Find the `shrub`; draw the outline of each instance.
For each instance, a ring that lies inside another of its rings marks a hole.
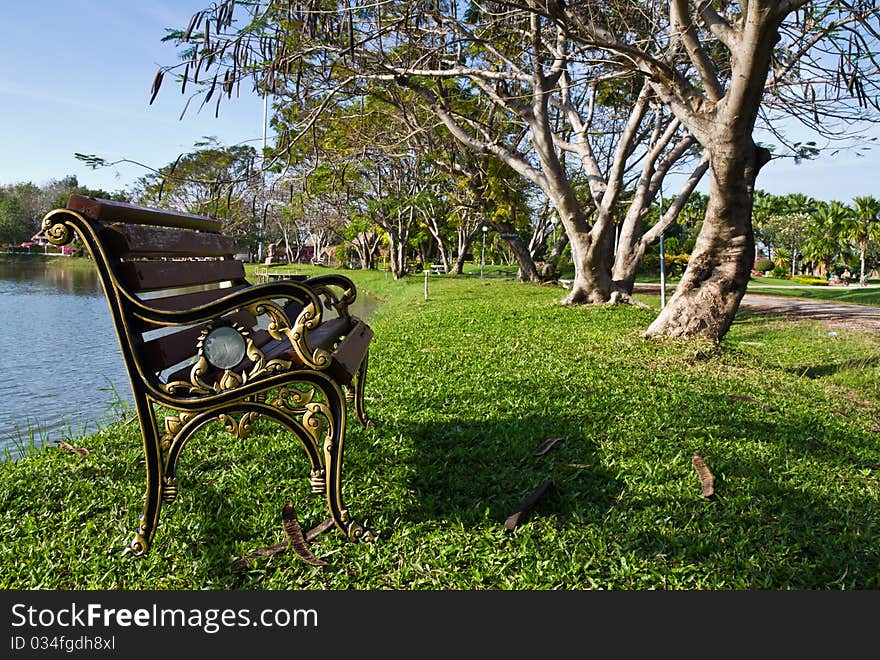
[[[809,276],[800,275],[791,278],[791,281],[800,283],[801,284],[812,285],[817,286],[828,285],[828,280],[824,278],[820,278]]]
[[[790,274],[788,268],[784,265],[780,264],[773,267],[772,271],[770,273],[772,277],[779,279],[790,279]]]
[[[774,267],[774,261],[767,259],[762,259],[755,262],[753,269],[761,273],[765,273],[772,270]]]

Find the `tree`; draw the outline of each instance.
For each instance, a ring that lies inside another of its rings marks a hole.
[[[17,244],[30,236],[31,220],[27,212],[18,197],[0,188],[0,242],[6,243]]]
[[[772,195],[756,190],[753,214],[755,227],[767,247],[783,248],[789,255],[789,265],[791,276],[795,275],[797,256],[810,226],[814,222],[813,216],[819,206],[817,201],[803,194],[798,193],[781,196]]]
[[[850,211],[844,204],[838,201],[820,204],[813,215],[812,222],[807,226],[802,248],[804,256],[815,264],[820,274],[826,277],[830,275],[835,262],[841,251],[841,240],[840,235]]]
[[[253,147],[240,145],[222,146],[211,136],[194,143],[194,150],[180,155],[175,161],[137,179],[130,193],[137,203],[150,206],[161,206],[189,213],[214,217],[223,221],[225,231],[253,255],[260,240],[260,223],[265,221],[268,207],[263,195],[264,189],[262,174],[255,163],[257,155]]]
[[[207,101],[218,84],[229,97],[243,78],[252,75],[259,90],[271,90],[299,109],[299,135],[307,135],[327,106],[350,103],[367,82],[405,87],[421,98],[456,139],[478,152],[493,154],[549,196],[569,237],[577,277],[565,303],[605,302],[612,292],[611,259],[614,221],[626,187],[626,178],[646,157],[660,104],[680,125],[675,140],[698,142],[709,166],[710,196],[701,232],[687,269],[671,301],[647,330],[648,335],[701,336],[718,341],[730,326],[748,282],[754,250],[751,210],[756,177],[772,154],[752,138],[759,118],[784,140],[773,121],[785,113],[809,124],[828,137],[846,134],[846,122],[878,119],[876,50],[877,32],[870,22],[880,10],[868,0],[745,0],[730,3],[670,1],[646,12],[642,0],[570,3],[536,1],[476,4],[379,2],[363,3],[295,3],[290,0],[273,0],[262,5],[226,0],[196,15],[188,28],[176,35],[188,50],[183,63],[159,70],[153,94],[170,68],[183,68],[182,85],[188,81],[187,70],[208,71]],[[585,176],[591,200],[583,200],[569,175],[576,165]],[[233,29],[233,11],[238,5],[255,11],[242,27]],[[789,143],[797,158],[814,153],[810,144]],[[822,126],[840,116],[834,131]],[[603,90],[614,90],[607,103]]]
[[[69,197],[74,194],[97,197],[117,201],[128,201],[128,195],[122,191],[111,192],[101,189],[94,189],[81,185],[75,175],[69,175],[58,179],[53,179],[41,185],[37,185],[31,182],[16,183],[0,187],[0,232],[1,240],[15,243],[29,239],[39,231],[45,214],[54,209],[66,206]]]
[[[853,199],[852,206],[852,212],[843,228],[843,235],[857,246],[860,256],[860,281],[866,277],[866,260],[870,247],[880,242],[880,201],[872,196],[861,196]]]
[[[274,93],[278,107],[292,108],[297,120],[291,131],[294,137],[309,135],[329,106],[351,107],[354,98],[398,87],[423,104],[454,138],[476,153],[492,155],[549,197],[568,236],[576,278],[565,302],[574,304],[609,301],[614,287],[611,274],[614,222],[627,179],[647,161],[651,180],[632,201],[633,219],[641,218],[669,165],[689,152],[696,139],[665,113],[659,122],[662,138],[647,151],[642,145],[658,124],[654,115],[662,111],[654,91],[591,47],[575,47],[566,25],[542,14],[538,5],[504,11],[496,4],[378,2],[374,3],[299,3],[277,0],[261,5],[227,0],[195,15],[189,27],[172,35],[185,47],[181,64],[161,68],[154,84],[154,95],[167,71],[182,68],[181,85],[198,81],[196,72],[208,72],[203,103],[210,99],[219,82],[228,97],[246,75],[253,77],[256,90]],[[234,27],[233,14],[238,6],[253,12],[242,27]],[[573,173],[586,183],[579,191]]]
[[[732,3],[703,2],[694,4],[679,0],[671,0],[650,29],[632,30],[630,24],[644,17],[638,2],[611,2],[617,13],[599,12],[592,3],[528,3],[532,7],[569,26],[582,44],[605,49],[621,58],[644,77],[648,85],[699,142],[709,160],[710,197],[703,226],[689,264],[674,295],[648,329],[646,335],[701,336],[717,341],[727,332],[746,289],[754,256],[754,238],[750,216],[758,172],[771,158],[770,150],[756,144],[752,136],[759,117],[784,111],[822,131],[822,121],[836,114],[846,120],[877,119],[877,68],[873,60],[878,34],[868,21],[879,12],[874,2],[787,0],[744,0]],[[647,32],[654,38],[642,39]]]

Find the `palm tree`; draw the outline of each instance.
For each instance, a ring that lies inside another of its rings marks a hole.
[[[864,280],[866,268],[866,257],[868,252],[869,244],[880,242],[880,201],[872,196],[861,196],[853,199],[852,213],[844,228],[844,236],[858,247],[860,254],[860,281]]]
[[[819,272],[823,275],[821,268],[825,268],[824,277],[830,275],[831,269],[837,257],[841,252],[841,230],[852,211],[840,201],[832,201],[826,204],[820,204],[813,215],[813,222],[807,226],[802,251],[805,257],[819,267]]]

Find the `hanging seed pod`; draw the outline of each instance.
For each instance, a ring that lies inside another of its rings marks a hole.
[[[193,97],[192,96],[186,100],[185,104],[181,113],[179,117],[179,121],[183,119],[190,103]]]
[[[164,75],[164,71],[161,69],[159,69],[155,77],[152,85],[151,96],[149,102],[150,106],[153,103],[156,97],[161,86]]]
[[[219,73],[215,73],[212,83],[206,96],[204,100],[203,105],[209,102],[213,94],[216,87],[217,79]]]
[[[202,14],[201,10],[191,17],[190,22],[181,39],[183,41],[188,41],[192,35],[193,31],[197,28],[201,20]]]

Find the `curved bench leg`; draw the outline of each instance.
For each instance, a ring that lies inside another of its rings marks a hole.
[[[149,549],[152,537],[158,524],[160,515],[163,491],[163,463],[161,454],[160,441],[150,403],[142,396],[135,395],[135,401],[142,433],[146,472],[146,486],[144,510],[139,519],[139,525],[132,540],[123,552],[137,556],[143,555]]]
[[[368,364],[369,353],[367,351],[352,381],[353,395],[353,400],[357,417],[361,424],[366,428],[373,428],[375,425],[366,412],[364,404],[364,388]]]
[[[329,426],[324,445],[328,507],[334,523],[351,541],[375,541],[378,537],[372,530],[353,519],[343,501],[341,492],[343,452],[346,413],[344,405],[344,396],[338,386],[329,384],[322,388],[326,397],[330,413],[327,420]]]

